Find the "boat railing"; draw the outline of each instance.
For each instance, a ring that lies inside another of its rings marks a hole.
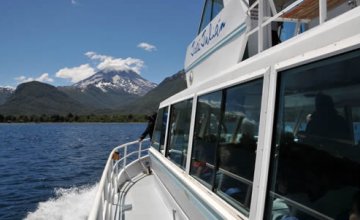
[[[286,0],[281,2],[285,2],[283,6],[281,6],[281,10],[278,10],[279,6],[275,4],[276,0],[255,0],[249,7],[247,13],[252,19],[257,21],[257,26],[251,28],[247,34],[248,37],[254,34],[257,34],[258,46],[258,53],[259,53],[266,49],[264,46],[266,30],[263,30],[274,22],[292,22],[296,24],[294,32],[294,36],[301,33],[301,25],[310,23],[314,18],[318,18],[318,25],[325,23],[329,18],[329,11],[342,4],[348,4],[350,8],[354,8],[360,5],[360,1],[358,0]],[[265,8],[270,7],[269,13]]]
[[[139,160],[148,156],[148,151],[150,144],[150,139],[145,139],[142,141],[134,141],[123,144],[113,149],[109,156],[107,161],[100,181],[98,187],[98,189],[91,212],[87,220],[95,220],[112,219],[114,202],[115,196],[118,192],[118,188],[122,183],[119,178],[122,171],[130,164],[135,161]]]

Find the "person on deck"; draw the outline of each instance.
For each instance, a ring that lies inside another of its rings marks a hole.
[[[155,124],[157,114],[155,113],[151,115],[149,115],[147,116],[148,122],[147,126],[145,130],[139,138],[139,141],[142,141],[148,134],[151,140],[152,138],[152,136]]]

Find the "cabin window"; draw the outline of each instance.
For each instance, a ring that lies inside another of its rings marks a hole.
[[[212,21],[212,19],[218,15],[223,8],[224,7],[223,0],[206,0],[203,12],[200,26],[199,30],[199,34],[202,30],[204,30],[207,25]]]
[[[169,127],[167,157],[176,164],[182,168],[185,169],[186,164],[187,154],[189,135],[191,116],[192,106],[192,99],[180,102],[171,106],[170,120]]]
[[[164,142],[166,129],[168,114],[168,107],[164,107],[159,110],[157,116],[154,130],[152,142],[152,147],[162,152],[164,149]]]
[[[218,142],[219,125],[221,112],[222,91],[217,92],[202,96],[198,98],[195,123],[192,156],[191,167],[190,174],[197,178],[210,188],[212,184],[214,174],[215,160],[215,153]]]
[[[254,172],[257,145],[262,92],[263,80],[259,79],[254,81],[230,88],[225,91],[225,103],[223,113],[220,140],[218,151],[218,166],[216,174],[216,180],[215,189],[216,193],[245,214],[248,214],[251,200],[252,184]]]
[[[270,172],[265,219],[350,219],[358,219],[360,212],[360,80],[360,51],[358,50],[279,73],[279,84],[277,110],[272,149]]]
[[[190,174],[225,200],[245,214],[249,213],[256,153],[260,114],[263,80],[259,79],[244,84],[201,96],[198,98],[194,132],[194,139]]]

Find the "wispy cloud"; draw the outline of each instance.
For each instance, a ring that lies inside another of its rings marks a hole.
[[[90,51],[90,52],[85,53],[86,56],[90,58],[90,59],[98,62],[97,66],[95,67],[99,70],[101,70],[106,72],[111,71],[133,71],[138,74],[140,74],[142,69],[144,66],[144,61],[140,59],[134,58],[129,57],[124,59],[122,58],[115,58],[110,56],[98,54],[95,52]]]
[[[61,69],[56,73],[56,77],[67,79],[70,79],[71,81],[71,82],[75,83],[87,78],[95,74],[95,70],[88,64],[84,64],[77,67],[68,68],[68,67]]]
[[[138,44],[137,47],[146,50],[144,51],[152,52],[157,50],[156,46],[155,45],[151,45],[151,44],[144,42],[142,42]]]
[[[55,81],[51,78],[50,77],[48,73],[44,73],[42,74],[38,77],[37,78],[22,76],[16,77],[15,79],[19,84],[22,83],[33,81],[46,82],[53,82]]]
[[[71,4],[73,5],[77,5],[78,3],[78,1],[76,0],[71,0]]]
[[[51,78],[50,78],[48,73],[45,73],[40,76],[41,77],[36,78],[36,81],[45,82],[53,82],[55,81]]]

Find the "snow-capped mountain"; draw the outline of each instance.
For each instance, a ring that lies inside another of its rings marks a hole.
[[[104,72],[100,71],[92,76],[77,83],[72,86],[78,88],[80,88],[83,92],[90,88],[94,88],[95,87],[99,89],[103,92],[115,91],[117,92],[121,91],[129,94],[138,95],[142,96],[157,86],[157,84],[151,82],[145,79],[138,74],[134,72],[130,71],[118,71]]]

